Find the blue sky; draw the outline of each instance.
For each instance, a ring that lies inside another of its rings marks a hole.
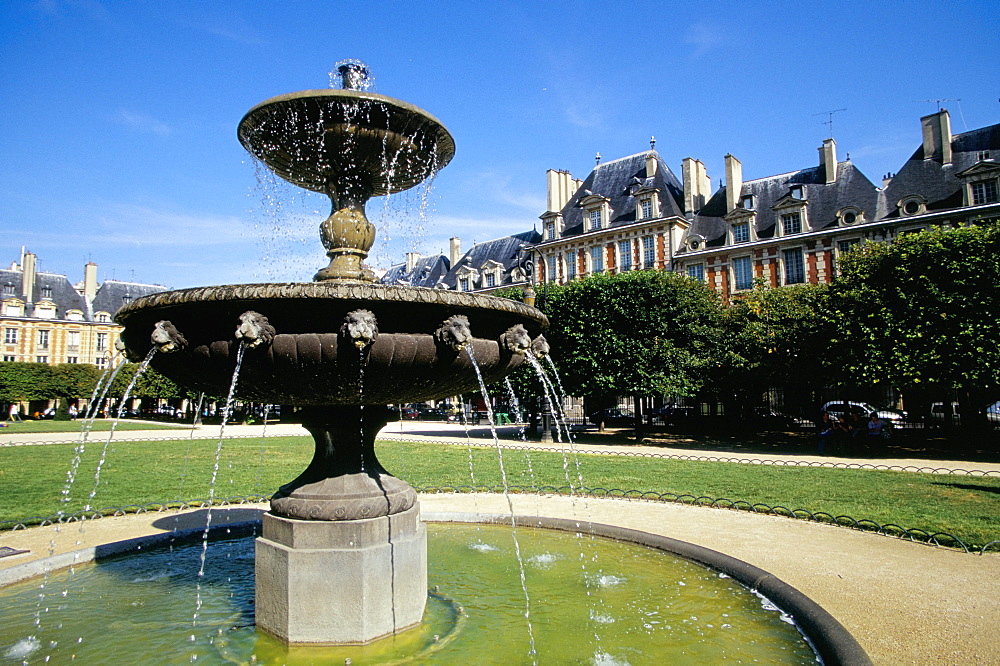
[[[39,255],[40,268],[79,280],[88,259],[99,264],[100,276],[181,287],[253,281],[308,280],[325,262],[316,229],[329,212],[328,200],[279,183],[256,168],[236,139],[236,125],[250,107],[276,94],[328,86],[328,72],[339,59],[360,58],[376,76],[376,91],[420,106],[443,121],[457,141],[456,157],[428,188],[368,203],[368,215],[381,229],[372,254],[375,265],[402,261],[405,251],[442,252],[453,234],[469,244],[532,228],[545,208],[545,170],[556,167],[585,178],[598,151],[606,161],[645,150],[653,134],[657,149],[678,176],[683,157],[702,158],[716,187],[726,152],[739,157],[747,179],[813,166],[829,127],[823,112],[835,109],[833,129],[841,159],[847,154],[876,184],[886,171],[896,171],[920,142],[919,117],[938,109],[930,99],[947,99],[955,133],[1000,122],[1000,15],[995,2],[583,2],[199,1],[7,0],[0,4],[0,99],[4,120],[0,140],[0,265],[18,260],[22,245]]]

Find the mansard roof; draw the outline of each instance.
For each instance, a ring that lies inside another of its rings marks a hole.
[[[64,319],[68,310],[78,310],[86,313],[86,302],[64,275],[44,272],[35,272],[35,278],[33,288],[33,302],[51,301],[56,307],[56,318]],[[8,298],[12,297],[23,299],[23,272],[17,271],[0,269],[0,298]],[[9,286],[13,287],[14,295],[5,294],[3,287]],[[43,289],[51,289],[51,298],[43,298]]]
[[[952,136],[952,162],[944,166],[938,159],[925,159],[924,147],[922,143],[885,188],[882,203],[881,216],[889,218],[900,216],[897,204],[904,197],[916,195],[925,199],[928,212],[961,207],[963,203],[962,182],[956,175],[979,163],[981,151],[989,151],[993,160],[1000,160],[1000,124],[997,124]]]
[[[562,238],[583,233],[585,209],[580,205],[582,200],[595,195],[608,199],[611,212],[606,228],[625,225],[636,222],[636,208],[635,193],[654,189],[660,192],[658,217],[683,216],[683,187],[656,151],[646,151],[641,153],[606,162],[596,166],[562,210],[563,224]],[[646,157],[653,154],[657,163],[656,173],[650,178],[646,178]]]
[[[480,270],[490,261],[498,263],[502,266],[501,280],[498,287],[512,283],[511,272],[513,268],[531,260],[530,254],[525,250],[541,241],[541,234],[534,230],[474,244],[466,253],[450,270],[443,280],[449,289],[454,289],[457,283],[458,271],[467,266],[475,270]]]
[[[875,218],[878,201],[878,189],[851,161],[838,162],[836,181],[829,184],[825,182],[825,167],[819,166],[743,182],[739,198],[752,194],[756,236],[760,239],[773,238],[782,212],[782,204],[791,203],[792,189],[803,186],[802,200],[808,204],[808,230],[819,230],[837,225],[837,214],[846,207],[853,206],[863,211],[869,220]],[[727,186],[722,186],[695,216],[687,235],[704,237],[707,246],[723,246],[726,242],[728,225],[725,219],[727,203]],[[686,251],[682,246],[679,253]]]
[[[88,316],[92,318],[95,312],[107,312],[113,316],[120,308],[128,302],[137,298],[167,290],[162,286],[112,280],[106,280],[98,289]]]
[[[448,258],[440,253],[435,255],[418,257],[414,264],[413,271],[406,272],[406,263],[393,265],[379,281],[383,284],[389,284],[425,287],[435,287],[449,271],[450,266]]]

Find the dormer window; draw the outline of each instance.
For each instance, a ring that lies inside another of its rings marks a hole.
[[[740,207],[746,210],[754,210],[754,195],[746,195],[741,198],[740,203]]]
[[[981,150],[983,151],[978,151],[977,156],[977,161],[983,161],[992,159],[991,156],[991,151],[987,150]]]
[[[750,238],[750,228],[749,221],[732,225],[732,231],[733,243],[742,243],[749,242]]]
[[[131,302],[132,299],[130,295],[126,294],[122,298],[123,305],[126,305]]]
[[[847,226],[856,224],[856,223],[864,221],[864,215],[863,211],[855,207],[847,207],[838,212],[837,217],[840,224]]]
[[[52,300],[52,288],[49,286],[44,286],[41,290],[41,298],[43,299]]]
[[[467,292],[470,291],[470,281],[469,277],[459,278],[458,283],[459,291],[463,291]]]
[[[646,198],[639,201],[639,219],[647,219],[652,218],[653,214],[652,212],[653,208],[651,199]]]
[[[920,214],[926,212],[926,206],[924,200],[918,196],[910,196],[900,200],[897,204],[901,215],[906,216],[911,216]]]
[[[545,224],[545,240],[555,240],[556,237],[555,232],[555,222],[549,222]]]
[[[96,314],[96,319],[98,323],[110,323],[110,315],[105,312],[101,312]]]
[[[803,199],[803,186],[799,185],[791,187],[789,196],[796,199]]]
[[[970,189],[972,205],[979,205],[998,202],[1000,199],[1000,190],[998,190],[998,184],[996,179],[970,183]]]
[[[781,216],[782,231],[782,235],[799,234],[802,230],[802,220],[801,215],[798,211],[793,213],[787,214]]]
[[[589,218],[589,230],[592,231],[601,229],[603,225],[603,212],[600,208],[589,210],[588,220]]]
[[[15,287],[12,282],[7,282],[3,287],[3,296],[11,296],[15,295]]]

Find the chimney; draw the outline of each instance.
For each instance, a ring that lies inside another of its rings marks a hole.
[[[83,296],[88,304],[92,303],[96,295],[97,289],[97,263],[89,262],[85,265],[84,276],[84,287]]]
[[[742,165],[740,161],[729,153],[725,157],[725,169],[726,187],[727,213],[731,212],[736,209],[740,201],[743,182],[742,175]]]
[[[416,252],[409,252],[405,254],[406,260],[405,273],[412,273],[420,256],[420,254]]]
[[[652,152],[647,153],[645,161],[646,173],[646,178],[651,178],[656,175],[657,167],[657,154],[651,151]]]
[[[581,183],[581,181],[574,180],[568,171],[547,170],[547,211],[558,212],[568,203],[574,193]]]
[[[825,181],[827,184],[834,183],[837,177],[836,141],[832,138],[827,138],[819,149],[819,160],[820,166],[825,168]]]
[[[708,177],[704,164],[699,160],[691,158],[685,158],[682,162],[682,171],[684,194],[684,212],[692,215],[703,207],[710,196],[711,181]]]
[[[924,159],[932,159],[939,160],[943,165],[952,163],[952,148],[951,144],[952,138],[950,123],[950,116],[947,109],[942,109],[938,112],[921,118]]]
[[[33,304],[34,290],[34,284],[36,277],[36,255],[30,252],[23,253],[22,266],[22,295],[26,304]]]
[[[449,243],[449,262],[451,268],[455,268],[461,256],[461,240],[457,237],[451,237]]]

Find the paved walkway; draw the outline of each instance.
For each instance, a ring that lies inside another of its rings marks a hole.
[[[610,524],[665,535],[723,552],[761,568],[799,589],[826,609],[854,635],[877,664],[1000,664],[1000,554],[972,555],[832,526],[743,512],[617,499],[572,500],[566,497],[518,495],[511,498],[519,515],[556,517]],[[192,511],[110,517],[84,523],[0,533],[0,545],[30,552],[0,559],[0,571],[53,553],[60,554],[128,538],[205,525],[205,508]],[[497,495],[435,495],[420,496],[424,518],[435,520],[479,514],[507,515],[507,499]],[[464,428],[447,424],[391,424],[381,434],[382,438],[417,439],[465,443]],[[257,517],[267,506],[260,505],[213,510],[213,526]],[[705,450],[646,447],[580,446],[579,450],[617,451],[705,455]],[[758,454],[754,458],[831,462],[839,458]],[[963,461],[914,461],[914,467],[974,467]],[[227,427],[227,435],[260,436],[262,427]],[[299,426],[268,426],[268,434],[306,434]],[[137,432],[119,433],[127,438],[170,435],[163,431]],[[195,437],[218,436],[218,428],[203,428]],[[488,440],[485,428],[472,430],[473,440]],[[1000,469],[997,465],[975,465],[979,469]],[[3,435],[0,443],[15,444]],[[902,460],[881,461],[899,465]]]

